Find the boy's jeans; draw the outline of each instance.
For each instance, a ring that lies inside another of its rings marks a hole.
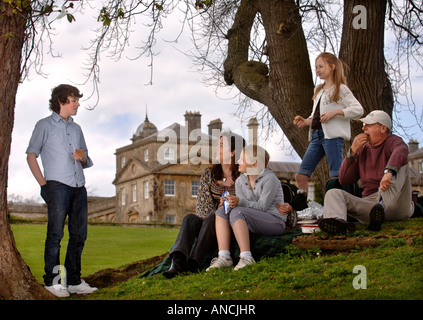
[[[47,184],[41,187],[41,196],[47,204],[48,214],[47,239],[46,237],[44,258],[45,262],[45,270],[44,281],[46,286],[52,285],[56,277],[55,285],[59,279],[58,273],[60,262],[60,243],[64,234],[64,226],[67,215],[68,221],[69,239],[65,261],[66,275],[67,281],[66,285],[77,285],[81,283],[81,256],[87,235],[87,193],[85,187],[74,188],[56,181],[48,181]]]

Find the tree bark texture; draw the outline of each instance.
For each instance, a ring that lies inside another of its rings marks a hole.
[[[249,97],[267,106],[270,112],[287,136],[296,151],[302,156],[307,148],[308,144],[308,133],[306,129],[300,129],[293,125],[293,118],[299,114],[307,118],[310,113],[312,106],[313,84],[308,52],[299,14],[296,9],[295,2],[290,0],[283,1],[277,0],[243,0],[237,12],[234,23],[228,34],[228,55],[225,61],[225,80],[228,85],[235,84],[240,91]],[[251,26],[258,12],[262,17],[265,31],[270,64],[270,69],[263,63],[255,61],[248,61],[248,49],[250,41]]]
[[[239,90],[247,96],[265,105],[280,126],[295,150],[302,158],[308,146],[308,128],[298,128],[292,124],[296,114],[308,118],[312,109],[312,99],[314,86],[308,51],[303,31],[301,18],[294,0],[242,0],[232,27],[228,33],[228,55],[225,62],[225,80],[228,85],[235,84]],[[391,85],[385,71],[384,46],[384,25],[386,1],[371,1],[345,0],[344,9],[344,20],[341,46],[339,56],[348,66],[346,72],[348,84],[354,94],[363,106],[366,114],[375,109],[382,109],[392,115],[393,101]],[[265,64],[255,61],[248,61],[248,49],[252,24],[257,14],[261,15],[265,30],[270,70]],[[355,29],[352,22],[357,15],[353,10],[356,5],[362,5],[366,10],[367,29]],[[327,161],[321,161],[314,174],[314,178],[318,180],[325,191],[325,182],[329,178]],[[363,130],[360,122],[352,120],[352,138]],[[350,142],[346,140],[345,151],[349,148]]]
[[[295,150],[302,158],[309,144],[308,137],[308,128],[298,128],[293,124],[293,120],[297,114],[307,118],[312,110],[312,99],[314,87],[308,51],[300,16],[294,0],[243,0],[237,12],[234,23],[228,34],[228,55],[224,65],[225,69],[225,80],[228,85],[235,84],[239,90],[247,96],[264,104],[280,126]],[[261,15],[265,30],[270,69],[263,63],[255,61],[248,61],[248,48],[250,41],[251,26],[257,14]],[[325,175],[324,171],[318,170],[318,175]]]
[[[357,0],[344,0],[344,15],[342,35],[339,57],[347,64],[346,73],[349,88],[362,105],[365,111],[365,115],[374,110],[383,110],[392,116],[393,104],[393,94],[391,84],[385,69],[384,40],[385,17],[387,1]],[[358,13],[354,14],[353,9],[360,5],[366,10],[359,13],[366,15],[366,23],[359,21],[361,26],[366,28],[357,28],[357,20],[354,27],[354,19],[358,20]],[[362,132],[362,123],[353,121],[352,132],[352,136]]]
[[[9,299],[44,299],[53,297],[45,289],[41,287],[31,273],[28,267],[17,250],[12,232],[8,221],[7,202],[7,191],[8,163],[10,152],[12,131],[13,127],[15,102],[16,94],[20,78],[20,67],[22,47],[24,42],[26,22],[26,18],[25,13],[19,12],[14,12],[9,4],[1,1],[0,6],[0,92],[2,104],[0,107],[0,166],[0,300]]]

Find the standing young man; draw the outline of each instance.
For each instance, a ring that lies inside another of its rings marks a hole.
[[[51,116],[40,120],[36,125],[26,151],[28,164],[35,178],[41,187],[41,196],[47,204],[48,212],[48,222],[44,256],[45,264],[45,271],[44,280],[46,289],[58,297],[67,297],[70,293],[85,294],[94,292],[97,288],[90,287],[85,281],[81,280],[81,257],[87,234],[87,195],[83,170],[92,166],[92,161],[88,156],[88,152],[82,131],[79,125],[74,122],[72,116],[76,116],[79,105],[79,99],[82,95],[77,88],[66,84],[62,84],[53,89],[50,101]],[[57,280],[60,261],[60,243],[62,238],[66,217],[68,218],[69,239],[65,261],[66,275],[66,283],[59,284]],[[41,170],[37,159],[40,154],[44,170],[44,176]]]

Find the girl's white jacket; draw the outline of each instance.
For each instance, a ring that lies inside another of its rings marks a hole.
[[[322,123],[322,127],[325,139],[342,138],[350,141],[351,135],[350,120],[358,120],[363,115],[364,111],[362,106],[354,96],[349,88],[345,85],[341,84],[338,102],[330,101],[330,95],[335,87],[333,87],[327,90],[322,89],[318,94],[314,100],[313,109],[309,118],[313,118],[313,116],[319,100],[320,98],[320,115],[329,111],[342,109],[344,113],[344,116],[336,116],[327,123]],[[311,141],[312,134],[312,130],[310,125],[309,134],[309,141]]]

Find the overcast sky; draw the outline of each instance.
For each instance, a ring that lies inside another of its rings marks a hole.
[[[132,136],[138,127],[144,121],[147,106],[149,120],[161,130],[175,122],[185,125],[184,115],[186,111],[197,111],[201,113],[202,131],[207,133],[209,121],[220,118],[224,129],[229,129],[246,137],[246,125],[233,115],[237,108],[236,89],[223,89],[216,93],[215,87],[208,87],[202,81],[204,75],[197,72],[189,58],[180,52],[192,47],[187,36],[181,38],[177,44],[164,42],[175,38],[179,29],[177,19],[168,21],[163,31],[159,34],[156,50],[160,52],[154,59],[153,85],[146,85],[150,80],[149,58],[144,57],[134,60],[127,59],[137,56],[138,52],[135,47],[137,43],[136,39],[131,40],[132,46],[126,50],[123,59],[116,61],[107,58],[106,54],[102,55],[101,65],[100,102],[93,111],[86,108],[95,104],[95,98],[85,101],[91,90],[90,84],[80,85],[85,79],[84,65],[88,57],[88,52],[80,49],[88,46],[96,24],[96,19],[88,14],[83,16],[75,15],[78,20],[70,25],[65,18],[54,22],[57,35],[54,39],[54,52],[61,54],[61,58],[52,58],[48,54],[44,55],[43,77],[32,71],[28,79],[19,86],[16,104],[11,153],[9,164],[8,194],[20,195],[26,198],[39,198],[39,187],[27,165],[25,151],[37,120],[51,115],[48,104],[52,88],[62,83],[68,83],[77,86],[85,96],[80,100],[81,106],[74,120],[81,125],[94,166],[85,170],[86,184],[90,192],[98,196],[115,196],[115,188],[112,182],[115,176],[116,163],[114,154],[117,148],[130,144]],[[265,144],[271,153],[273,160],[300,161],[299,157],[291,149],[283,151],[277,143]],[[274,141],[280,141],[279,135]]]
[[[116,161],[114,153],[116,149],[131,143],[130,139],[144,119],[147,105],[149,120],[160,130],[176,122],[183,124],[185,111],[199,111],[202,115],[202,131],[207,132],[207,125],[210,121],[218,118],[222,120],[224,129],[229,129],[247,138],[246,123],[242,123],[233,115],[237,108],[237,88],[219,90],[216,95],[215,88],[206,86],[202,81],[203,75],[196,71],[188,57],[181,52],[193,47],[186,35],[176,44],[163,41],[174,39],[179,29],[178,19],[167,20],[164,29],[158,36],[157,50],[161,53],[155,57],[154,66],[153,85],[146,85],[150,79],[149,59],[144,57],[134,60],[127,59],[137,56],[136,46],[138,38],[131,40],[131,46],[120,61],[109,60],[104,53],[100,64],[101,74],[99,87],[100,101],[94,111],[86,108],[94,104],[95,99],[85,100],[91,91],[90,85],[81,85],[85,79],[83,66],[88,57],[88,52],[80,48],[87,47],[96,25],[96,17],[88,13],[83,16],[75,14],[77,21],[70,24],[64,18],[53,23],[57,34],[54,38],[54,50],[63,56],[59,58],[51,58],[48,54],[44,55],[43,77],[32,71],[29,77],[19,86],[16,103],[15,118],[9,167],[8,194],[20,195],[26,198],[36,198],[39,202],[39,187],[27,165],[25,151],[37,120],[51,115],[48,104],[52,88],[62,83],[75,84],[85,96],[80,100],[81,106],[74,120],[81,125],[94,166],[85,170],[86,184],[91,194],[99,196],[115,196],[115,188],[112,182],[115,176]],[[297,154],[290,148],[282,150],[280,142],[281,131],[263,145],[270,152],[272,161],[301,161]],[[417,90],[417,104],[421,110],[423,103],[422,90]],[[419,142],[423,142],[421,134],[415,137]],[[421,78],[418,86],[423,88]]]

